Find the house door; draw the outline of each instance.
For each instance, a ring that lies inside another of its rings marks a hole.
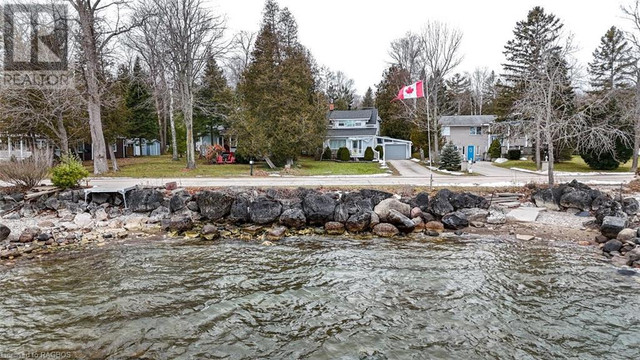
[[[473,146],[468,146],[467,157],[468,161],[474,161],[475,159],[475,146],[471,145]]]

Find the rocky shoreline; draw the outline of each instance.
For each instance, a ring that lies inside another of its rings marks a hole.
[[[321,191],[308,189],[222,190],[202,190],[174,189],[168,188],[138,188],[127,193],[129,208],[125,209],[120,194],[91,193],[85,202],[84,190],[68,190],[41,196],[28,202],[21,193],[6,194],[0,201],[3,214],[0,224],[0,261],[12,261],[18,258],[31,258],[66,249],[76,249],[85,246],[101,246],[115,240],[163,235],[180,236],[210,241],[221,239],[237,239],[260,242],[269,245],[287,236],[310,235],[349,236],[357,238],[376,237],[395,238],[418,237],[441,237],[448,233],[459,235],[464,233],[517,235],[522,239],[536,236],[518,234],[518,230],[530,228],[532,224],[525,225],[508,223],[506,207],[491,203],[491,199],[467,192],[459,193],[444,189],[432,195],[423,192],[408,197],[379,190],[365,189],[354,191]],[[630,226],[637,222],[638,202],[634,199],[615,200],[611,196],[574,181],[553,189],[534,189],[531,202],[524,205],[545,207],[555,211],[579,211],[595,216],[590,228],[601,227],[603,235],[594,236],[587,227],[581,227],[576,236],[591,236],[591,240],[585,239],[581,242],[592,244],[600,243],[606,255],[612,258],[616,264],[640,267],[640,230],[631,230]]]

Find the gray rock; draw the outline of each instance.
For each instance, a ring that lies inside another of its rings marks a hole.
[[[640,205],[638,201],[634,198],[627,198],[623,200],[622,205],[622,211],[628,215],[631,216],[635,216],[638,212],[640,209]]]
[[[443,216],[455,210],[449,199],[453,194],[452,192],[446,189],[444,189],[437,192],[435,196],[431,198],[429,204],[428,209],[431,214],[438,216]]]
[[[0,241],[2,241],[8,238],[11,233],[11,230],[6,226],[2,224],[0,224]]]
[[[559,203],[558,205],[559,199],[558,194],[554,193],[553,189],[544,189],[536,192],[532,195],[532,199],[534,203],[535,203],[537,207],[544,207],[550,210],[556,211],[560,210]]]
[[[195,212],[199,212],[200,210],[197,202],[192,200],[192,201],[187,202],[187,205],[186,205],[189,210]]]
[[[106,221],[109,217],[105,209],[104,208],[100,208],[95,211],[94,215],[93,215],[96,221]]]
[[[455,211],[457,212],[450,213],[443,216],[441,221],[447,229],[457,230],[465,228],[469,226],[469,222],[465,214],[460,211]]]
[[[452,206],[457,210],[470,208],[474,208],[489,209],[489,203],[486,198],[476,195],[469,193],[463,193],[459,194],[451,193],[449,196],[449,201]]]
[[[604,194],[600,194],[595,198],[594,198],[591,204],[591,210],[596,211],[600,209],[602,207],[609,207],[612,201],[610,197]]]
[[[207,224],[203,226],[203,227],[200,234],[202,239],[209,240],[214,240],[219,238],[220,237],[220,233],[217,227],[213,225],[209,224]]]
[[[591,209],[592,203],[592,198],[590,194],[584,191],[579,190],[575,190],[563,194],[560,199],[560,205],[566,208],[574,208],[579,209],[585,211]]]
[[[81,228],[87,228],[91,226],[93,222],[91,214],[87,213],[82,213],[75,215],[75,216],[73,220],[74,223]]]
[[[191,196],[187,194],[183,193],[178,193],[173,195],[170,199],[169,204],[169,208],[171,212],[176,212],[186,207],[187,202],[191,199]]]
[[[381,222],[378,215],[373,211],[369,211],[371,217],[370,221],[369,228],[372,229]]]
[[[286,227],[282,226],[277,226],[267,230],[266,236],[268,240],[272,241],[281,240],[285,236],[287,229]]]
[[[358,233],[367,230],[370,224],[371,218],[371,211],[365,211],[360,213],[352,215],[347,221],[345,225],[348,232],[354,233]]]
[[[398,200],[394,198],[387,198],[389,199],[382,200],[379,204],[375,206],[374,211],[379,217],[382,222],[391,222],[388,218],[392,209],[398,212],[408,219],[410,215],[411,211],[411,206]]]
[[[282,206],[280,202],[276,200],[271,200],[267,198],[260,198],[255,201],[251,202],[249,206],[249,215],[252,222],[256,224],[267,224],[273,222],[279,218],[281,214],[282,210]]]
[[[349,219],[350,213],[349,215],[348,205],[346,204],[338,204],[335,209],[334,214],[334,221],[344,223]]]
[[[110,202],[111,198],[111,194],[107,193],[91,193],[90,198],[91,196],[91,202],[99,205],[102,204]]]
[[[137,189],[129,192],[127,196],[127,202],[130,209],[134,212],[141,213],[150,212],[154,210],[162,205],[164,199],[163,195],[160,191],[153,189]]]
[[[38,237],[41,232],[42,231],[38,228],[26,228],[21,234],[19,238],[19,242],[23,243],[27,243],[32,242]]]
[[[46,200],[45,199],[45,204],[46,208],[52,210],[56,211],[61,208],[62,204],[58,199],[54,197],[51,197]]]
[[[429,195],[424,192],[420,192],[422,193],[418,193],[415,197],[411,199],[409,203],[412,207],[416,207],[423,211],[423,212],[427,212],[429,208]]]
[[[343,223],[332,221],[331,221],[324,224],[324,231],[329,235],[340,235],[344,234],[345,230],[345,226]]]
[[[216,191],[203,191],[197,194],[197,205],[200,212],[203,216],[210,220],[215,221],[219,220],[230,214],[231,207],[234,201],[233,197],[225,193]]]
[[[151,212],[148,222],[151,223],[156,223],[160,222],[165,219],[169,218],[171,214],[171,213],[168,207],[161,206]]]
[[[601,234],[611,239],[616,238],[618,234],[626,227],[627,220],[626,218],[607,216],[603,218],[602,224],[600,228]]]
[[[489,214],[486,220],[487,225],[488,224],[495,225],[501,225],[506,223],[507,219],[506,220],[506,215],[500,210],[493,208],[489,210]]]
[[[381,201],[392,197],[394,195],[393,194],[386,192],[378,190],[366,189],[361,189],[360,193],[364,199],[368,199],[371,201],[372,207],[374,207],[380,203]]]
[[[399,234],[401,232],[394,225],[386,223],[381,223],[373,227],[373,232],[376,236],[385,237],[392,237]]]
[[[239,194],[233,202],[231,206],[229,215],[228,220],[234,223],[246,223],[250,221],[249,206],[251,201],[248,195],[243,194]]]
[[[629,216],[622,210],[622,206],[619,202],[615,201],[608,202],[606,206],[602,206],[596,211],[595,215],[597,224],[602,224],[604,218],[608,216],[613,217],[627,218]]]
[[[415,227],[415,223],[410,219],[402,213],[394,209],[390,209],[388,213],[386,220],[391,224],[397,227],[401,231],[405,233],[409,233],[413,231]]]
[[[303,228],[306,224],[306,218],[303,210],[298,208],[291,208],[284,211],[281,215],[279,220],[280,224],[287,226],[294,229],[298,229]]]
[[[637,237],[636,236],[637,234],[636,230],[628,228],[625,228],[618,233],[616,237],[619,240],[624,243],[624,242],[632,240]]]
[[[192,220],[190,217],[179,215],[174,215],[168,219],[164,219],[161,221],[162,227],[165,231],[175,231],[179,233],[182,233],[189,230],[193,229],[194,225]]]
[[[484,222],[487,218],[489,215],[489,211],[484,209],[476,208],[466,208],[468,209],[464,209],[460,210],[467,218],[469,222],[476,221]]]
[[[615,252],[619,251],[622,248],[623,244],[619,240],[613,239],[604,244],[603,251],[608,253]]]
[[[330,196],[325,194],[310,193],[304,197],[303,204],[303,210],[310,225],[321,225],[334,220],[334,214],[336,206],[336,200]]]
[[[37,240],[40,241],[47,241],[53,238],[53,237],[50,233],[42,232],[44,233],[40,233],[37,237]]]

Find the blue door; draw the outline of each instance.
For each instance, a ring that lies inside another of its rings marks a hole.
[[[467,157],[468,161],[475,161],[475,146],[468,146]]]

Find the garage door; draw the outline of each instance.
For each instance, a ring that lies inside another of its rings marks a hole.
[[[385,149],[385,156],[386,160],[407,160],[407,144],[386,144]]]

